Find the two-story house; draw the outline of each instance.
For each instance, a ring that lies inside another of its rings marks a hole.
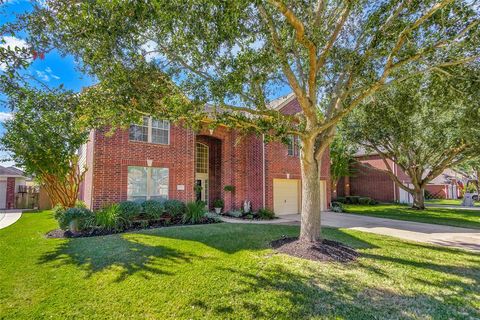
[[[184,201],[204,200],[211,209],[214,198],[220,198],[225,201],[225,210],[240,209],[244,201],[250,201],[254,210],[264,207],[273,209],[277,215],[299,213],[301,206],[301,180],[298,142],[294,138],[289,146],[277,142],[265,143],[261,135],[242,135],[234,130],[224,127],[196,132],[160,119],[145,117],[142,124],[131,126],[129,130],[118,130],[111,136],[102,130],[92,130],[88,143],[81,148],[81,165],[85,164],[88,169],[79,197],[91,208],[99,208],[107,204],[128,200],[165,199],[176,199]],[[270,106],[284,113],[293,114],[301,111],[296,98],[291,94],[273,101]],[[330,201],[329,178],[329,156],[327,152],[324,157],[321,179],[321,192],[324,211]],[[233,186],[234,191],[226,191],[225,186]]]

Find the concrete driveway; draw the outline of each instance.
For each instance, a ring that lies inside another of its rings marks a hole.
[[[449,247],[461,248],[467,250],[480,252],[480,229],[471,229],[406,221],[340,213],[322,212],[322,224],[326,226],[349,229],[396,237],[402,239],[434,244]],[[267,221],[248,221],[223,217],[222,218],[225,222],[242,223],[261,223],[300,225],[300,214],[293,215],[283,215],[278,219]]]
[[[467,250],[480,251],[480,230],[423,223],[380,218],[350,214],[327,212],[322,213],[322,221],[323,225],[333,227],[350,229],[395,237],[403,239],[465,249]],[[300,215],[290,215],[282,216],[282,220],[286,220],[286,223],[299,224],[300,219]]]
[[[22,212],[19,210],[1,210],[0,213],[0,229],[6,228],[16,222],[21,216]]]

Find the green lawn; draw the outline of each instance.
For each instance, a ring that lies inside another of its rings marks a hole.
[[[406,205],[382,204],[377,205],[344,205],[344,212],[393,219],[404,220],[428,223],[455,226],[480,229],[480,211],[461,209],[456,209],[433,207],[428,207],[424,210],[415,210]]]
[[[355,231],[323,229],[328,238],[339,240],[358,249],[362,256],[358,261],[347,265],[313,262],[274,253],[268,246],[269,242],[284,235],[291,236],[298,234],[298,227],[273,225],[222,224],[168,228],[94,238],[70,239],[46,239],[44,233],[57,227],[49,212],[25,214],[16,224],[0,231],[0,319],[170,319],[400,319],[472,319],[480,317],[480,254],[434,246],[406,242],[387,237]]]
[[[461,205],[463,200],[461,199],[428,199],[430,200],[425,200],[425,202],[428,206],[428,204],[443,205],[450,205],[459,206]],[[474,202],[475,207],[476,206],[480,206],[480,203],[478,202]]]

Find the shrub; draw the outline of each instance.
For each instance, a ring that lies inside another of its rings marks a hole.
[[[176,200],[168,200],[163,203],[166,212],[168,213],[173,217],[178,217],[183,216],[183,215],[185,211],[185,205],[182,201]]]
[[[368,197],[360,197],[359,200],[359,204],[364,205],[368,205],[370,204],[370,200],[372,200]]]
[[[137,217],[141,214],[142,210],[142,207],[140,203],[132,201],[125,201],[120,203],[119,202],[119,207],[120,213],[122,217],[130,221],[132,219]]]
[[[273,211],[266,208],[261,208],[263,209],[259,209],[257,213],[259,219],[269,220],[273,219],[275,215]]]
[[[227,215],[233,217],[238,218],[242,216],[243,216],[243,212],[239,210],[232,210],[228,212],[227,211]]]
[[[214,208],[223,208],[224,206],[224,201],[221,199],[218,198],[214,200],[213,204]]]
[[[351,204],[359,204],[359,201],[360,197],[358,196],[350,196],[350,200]]]
[[[344,197],[338,197],[333,201],[341,203],[346,203],[346,198]]]
[[[190,202],[186,204],[186,209],[183,216],[183,222],[186,223],[193,223],[191,224],[199,223],[205,215],[206,211],[205,207],[205,203],[201,201],[197,201],[199,202]]]
[[[129,226],[129,220],[124,217],[119,204],[113,204],[103,208],[95,213],[95,217],[93,221],[92,221],[94,226],[106,231],[121,231],[125,229]]]
[[[205,217],[214,222],[222,222],[222,220],[218,215],[214,213],[206,212],[205,215]]]
[[[85,202],[80,200],[77,200],[75,203],[75,208],[80,208],[87,209],[87,206]]]
[[[164,212],[164,204],[156,200],[147,200],[142,204],[145,215],[150,219],[157,219],[161,217]]]
[[[224,191],[233,192],[235,191],[235,186],[231,185],[227,185],[224,187]]]
[[[65,209],[57,206],[54,210],[55,215],[55,219],[58,221],[59,225],[62,230],[69,230],[73,232],[82,231],[86,230],[90,226],[90,222],[93,217],[93,212],[85,208],[71,208]]]
[[[331,205],[331,209],[333,212],[337,212],[340,213],[344,212],[343,205],[343,204],[337,201],[336,202],[332,202]]]

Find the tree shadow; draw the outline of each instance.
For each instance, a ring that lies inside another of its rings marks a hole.
[[[190,226],[186,226],[178,228],[168,228],[161,230],[150,230],[142,231],[142,233],[154,236],[199,242],[228,254],[232,254],[244,250],[248,250],[252,251],[269,249],[271,241],[286,237],[297,237],[299,228],[295,226],[285,225],[230,224],[220,223],[214,225]],[[324,238],[335,240],[357,249],[372,249],[378,246],[336,228],[328,228],[324,227],[322,231]],[[186,228],[195,228],[195,232],[184,232]]]
[[[75,265],[81,268],[87,272],[86,277],[90,277],[94,274],[102,271],[115,269],[116,277],[115,281],[119,282],[124,280],[129,276],[137,273],[147,279],[155,275],[172,275],[172,265],[178,264],[191,263],[196,260],[202,260],[207,258],[190,252],[182,251],[162,244],[157,241],[151,244],[147,236],[140,234],[130,234],[118,235],[84,238],[75,238],[66,240],[62,242],[52,250],[42,255],[37,263],[42,264],[52,264],[56,266]]]
[[[468,315],[445,305],[448,296],[417,293],[400,293],[395,289],[379,288],[374,285],[368,286],[359,286],[354,279],[350,281],[332,276],[322,276],[318,277],[300,274],[281,264],[266,266],[263,270],[242,270],[230,268],[224,268],[225,272],[234,273],[239,288],[229,293],[231,297],[226,297],[219,302],[204,301],[198,298],[190,303],[219,318],[228,318],[234,312],[241,318],[264,319],[282,318],[295,319],[321,318],[350,319],[412,319],[416,318],[441,319],[454,319],[468,318]],[[237,303],[230,303],[237,297],[248,297],[252,295],[252,299],[243,298]],[[474,314],[475,310],[473,305],[466,310]],[[458,309],[465,310],[465,306]]]

